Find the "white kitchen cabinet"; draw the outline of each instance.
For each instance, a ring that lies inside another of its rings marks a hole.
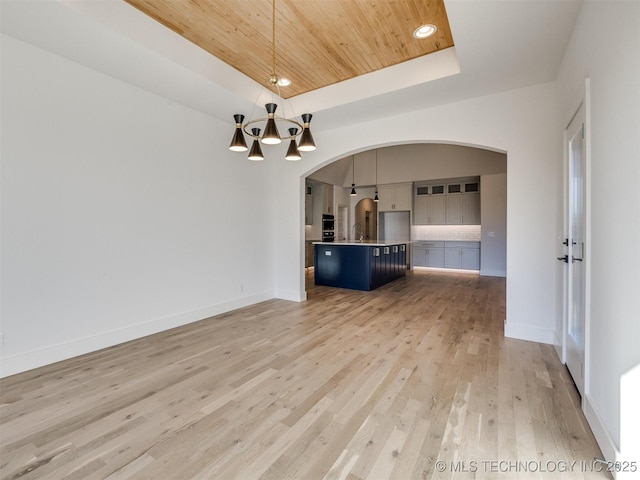
[[[307,193],[306,195],[305,193],[305,225],[312,225],[313,223],[313,197],[311,194]]]
[[[322,214],[334,214],[334,189],[333,185],[323,184],[322,187]]]
[[[472,178],[453,181],[440,180],[435,183],[420,182],[416,183],[414,194],[414,213],[413,217],[415,225],[480,225],[480,207],[479,180]]]
[[[416,195],[414,199],[414,225],[425,225],[429,224],[429,198],[427,195],[421,196]]]
[[[446,195],[446,224],[481,225],[480,212],[480,195],[476,193],[464,193],[460,194]]]
[[[444,255],[444,264],[445,268],[475,270],[480,270],[480,246],[479,242],[445,242]]]
[[[444,195],[416,195],[414,205],[414,224],[419,225],[440,225],[445,224],[446,198]]]
[[[450,225],[455,224],[462,224],[462,195],[446,195],[446,224]]]
[[[378,186],[378,194],[379,198],[378,207],[378,211],[411,211],[412,197],[412,183],[407,183],[405,184],[396,184],[382,185]]]

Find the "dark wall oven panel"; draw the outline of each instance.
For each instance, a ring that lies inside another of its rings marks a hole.
[[[335,224],[334,215],[328,214],[322,214],[322,242],[333,242],[335,237],[334,238],[335,233],[334,232]]]

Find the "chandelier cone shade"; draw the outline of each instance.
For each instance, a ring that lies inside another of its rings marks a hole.
[[[248,156],[248,160],[259,161],[264,160],[264,157],[261,148],[259,140],[260,130],[259,128],[253,128],[252,133],[254,138],[250,152]]]
[[[272,102],[265,105],[267,113],[267,118],[250,119],[244,123],[244,115],[235,113],[234,118],[236,127],[229,148],[232,151],[242,152],[247,150],[247,145],[244,134],[254,138],[248,158],[252,160],[263,160],[260,143],[268,146],[280,144],[282,140],[280,136],[278,124],[283,128],[288,130],[290,135],[290,143],[285,156],[287,160],[301,160],[301,151],[307,152],[315,150],[316,146],[310,130],[311,113],[301,114],[301,122],[291,118],[276,116],[277,104]],[[276,94],[280,97],[280,85],[285,86],[286,84],[275,72],[276,61],[275,14],[276,16],[275,0],[272,1],[272,71],[266,83],[269,91]],[[299,144],[295,144],[299,136]],[[263,135],[259,136],[262,129]]]
[[[295,140],[298,129],[296,128],[289,128],[290,138],[290,143],[286,154],[284,159],[291,161],[296,161],[302,158],[297,145],[296,144]]]
[[[281,139],[279,133],[275,120],[275,112],[278,106],[274,103],[269,103],[264,106],[267,111],[268,117],[265,129],[261,142],[268,145],[278,144],[281,143]]]
[[[316,150],[316,146],[312,135],[310,129],[310,122],[313,114],[306,113],[301,116],[303,121],[303,129],[301,137],[299,146],[298,147],[300,151],[312,151]]]
[[[242,123],[244,119],[244,115],[238,114],[233,116],[236,123],[236,128],[229,147],[231,151],[243,152],[248,150],[248,149],[242,130]]]

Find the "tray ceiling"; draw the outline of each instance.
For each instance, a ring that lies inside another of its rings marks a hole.
[[[276,73],[291,80],[291,85],[280,89],[281,97],[288,98],[426,55],[453,46],[453,40],[443,0],[276,0]],[[128,3],[264,86],[272,70],[272,3],[268,0],[124,0]],[[433,23],[438,29],[435,35],[421,40],[413,38],[413,32],[419,25]]]

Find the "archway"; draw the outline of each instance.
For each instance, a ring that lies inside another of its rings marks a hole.
[[[402,184],[409,185],[409,204],[413,205],[415,190],[421,183],[445,179],[482,178],[487,188],[484,192],[476,192],[476,196],[483,196],[490,214],[482,218],[482,229],[486,231],[481,243],[481,255],[486,261],[482,263],[482,274],[494,276],[506,276],[506,204],[507,156],[505,152],[484,147],[446,143],[421,142],[417,143],[392,145],[359,152],[327,163],[309,173],[314,178],[334,185],[336,212],[348,210],[348,219],[344,224],[347,240],[377,241],[381,239],[380,207],[372,201],[379,187]],[[414,216],[416,212],[414,206],[402,210],[409,210],[410,239],[427,240],[435,233],[440,241],[452,226],[426,225]],[[481,241],[481,224],[458,226],[452,241],[461,239]],[[351,182],[356,184],[357,198],[349,195]],[[339,234],[336,238],[343,239]]]
[[[355,228],[352,236],[355,240],[372,241],[376,241],[378,237],[377,221],[378,213],[377,203],[371,198],[363,198],[354,206],[354,227],[360,226],[359,230]]]

